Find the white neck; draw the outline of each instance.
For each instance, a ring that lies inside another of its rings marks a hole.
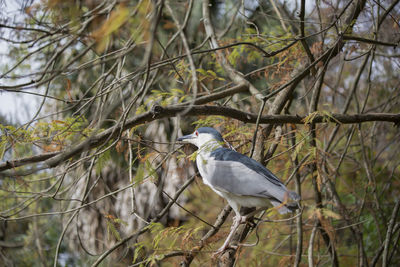
[[[216,149],[223,146],[217,140],[213,139],[212,140],[208,140],[208,141],[203,143],[199,145],[198,152],[202,154],[208,154],[215,150]]]

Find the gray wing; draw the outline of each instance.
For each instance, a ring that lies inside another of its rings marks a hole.
[[[261,175],[272,183],[278,186],[283,183],[271,172],[265,167],[261,164],[255,160],[235,151],[226,148],[220,147],[211,152],[210,156],[214,159],[218,161],[232,161],[239,162],[257,173]]]
[[[275,180],[266,179],[265,176],[248,167],[242,163],[237,161],[229,161],[209,160],[206,165],[207,179],[210,184],[218,190],[244,196],[251,196],[267,198],[272,200],[276,200],[280,202],[284,201],[287,194],[287,188],[278,180],[279,183]]]

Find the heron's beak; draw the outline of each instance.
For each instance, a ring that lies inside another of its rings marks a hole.
[[[196,136],[193,134],[188,134],[190,135],[186,135],[178,138],[177,141],[190,142],[189,140],[194,138]]]

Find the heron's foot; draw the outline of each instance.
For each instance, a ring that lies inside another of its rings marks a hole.
[[[234,223],[241,224],[249,224],[249,226],[253,228],[257,225],[256,224],[254,220],[254,217],[242,216],[239,217],[239,219],[236,215],[234,218],[234,222],[231,227],[232,230],[234,228],[236,224]]]
[[[237,224],[243,224],[247,222],[248,217],[246,216],[237,215],[233,218],[233,222],[234,222],[232,226],[235,226]]]

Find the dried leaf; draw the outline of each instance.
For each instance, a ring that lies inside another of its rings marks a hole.
[[[106,46],[111,34],[118,30],[127,20],[129,16],[129,10],[122,4],[120,4],[111,14],[110,16],[103,24],[100,28],[93,32],[91,36],[98,42],[97,49],[96,47],[97,52],[103,52],[106,47]]]

